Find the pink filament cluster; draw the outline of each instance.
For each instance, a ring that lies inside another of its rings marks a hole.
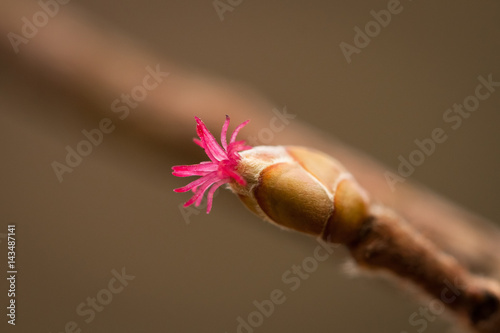
[[[194,142],[204,149],[210,161],[205,161],[198,164],[177,166],[172,167],[174,176],[182,177],[195,176],[200,176],[202,177],[183,187],[173,190],[176,192],[182,192],[193,191],[194,195],[183,205],[186,207],[194,203],[198,207],[202,200],[204,194],[208,189],[207,200],[207,214],[211,209],[213,200],[213,196],[217,188],[224,184],[234,181],[244,186],[246,182],[236,171],[237,164],[240,159],[238,152],[252,148],[252,147],[245,144],[245,141],[236,141],[236,137],[239,132],[249,121],[248,120],[239,125],[232,134],[228,144],[227,139],[227,132],[230,122],[230,118],[226,114],[226,119],[222,128],[221,137],[221,145],[219,145],[204,123],[197,117],[195,117],[197,124],[197,132],[199,139],[193,139]]]

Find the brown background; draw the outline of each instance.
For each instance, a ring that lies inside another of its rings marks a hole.
[[[340,249],[292,293],[280,275],[312,254],[317,242],[299,234],[284,232],[255,218],[227,191],[219,192],[211,215],[198,214],[186,225],[178,208],[189,196],[171,192],[186,182],[170,175],[171,165],[194,163],[200,158],[186,157],[128,130],[117,121],[117,129],[60,184],[51,169],[51,161],[64,159],[66,145],[74,145],[82,139],[81,130],[94,128],[99,119],[88,109],[94,107],[63,88],[33,74],[12,51],[4,49],[0,58],[1,168],[0,233],[6,233],[6,224],[17,223],[18,255],[18,326],[11,328],[2,313],[1,330],[24,332],[62,332],[67,322],[76,321],[84,332],[236,332],[236,318],[254,311],[253,301],[266,299],[274,288],[284,290],[287,300],[254,332],[418,332],[407,320],[420,306],[408,293],[381,279],[353,278],[345,273],[346,253]],[[467,208],[494,221],[500,221],[498,205],[500,190],[498,142],[500,91],[495,92],[457,131],[450,130],[441,118],[445,110],[474,92],[478,76],[491,74],[500,82],[500,4],[492,2],[454,1],[404,1],[402,13],[393,17],[390,25],[347,65],[338,45],[341,41],[352,43],[354,26],[362,26],[371,19],[369,12],[386,8],[387,1],[356,2],[306,1],[245,1],[220,21],[210,1],[87,1],[73,2],[102,21],[121,30],[133,40],[159,55],[202,71],[247,84],[270,99],[280,110],[285,106],[300,121],[317,127],[395,168],[399,154],[407,155],[415,148],[413,140],[427,138],[435,127],[446,127],[449,138],[411,177]],[[107,286],[113,268],[137,277],[88,325],[75,311],[77,305]],[[425,332],[442,332],[447,325],[443,315],[429,323]],[[6,307],[6,284],[1,283],[1,309]],[[1,239],[1,270],[5,270],[5,240]]]

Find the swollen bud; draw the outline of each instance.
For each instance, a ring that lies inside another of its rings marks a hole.
[[[176,192],[193,192],[193,196],[183,206],[193,205],[199,206],[205,193],[207,194],[207,214],[211,210],[214,192],[219,187],[227,183],[249,209],[262,218],[283,228],[295,230],[323,238],[328,241],[338,243],[350,243],[358,237],[365,222],[369,220],[368,208],[369,204],[368,198],[364,191],[338,161],[323,153],[307,148],[292,146],[267,146],[251,147],[246,145],[244,141],[236,141],[237,134],[248,122],[248,120],[237,126],[228,140],[227,135],[230,119],[228,115],[222,127],[220,145],[202,121],[196,117],[198,139],[194,139],[195,143],[204,149],[210,161],[206,161],[193,165],[173,166],[173,175],[180,177],[199,176],[199,178],[182,187],[175,189]]]
[[[283,228],[290,229],[321,237],[334,243],[348,243],[358,236],[362,226],[368,217],[368,198],[364,191],[338,161],[323,153],[308,148],[293,146],[259,146],[239,153],[241,158],[238,163],[236,172],[245,180],[245,186],[235,182],[230,183],[230,187],[250,210],[262,218]]]

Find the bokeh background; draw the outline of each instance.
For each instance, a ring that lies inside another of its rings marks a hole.
[[[6,233],[7,224],[17,224],[18,304],[17,326],[10,327],[2,313],[1,332],[63,332],[68,322],[74,321],[83,332],[237,332],[237,316],[246,318],[255,308],[253,301],[268,299],[272,290],[283,289],[286,299],[254,332],[416,332],[422,325],[412,326],[408,318],[429,302],[417,303],[409,291],[385,280],[346,274],[347,255],[341,247],[293,292],[282,280],[282,274],[311,255],[318,244],[314,239],[281,230],[263,222],[247,211],[229,191],[219,191],[210,216],[200,210],[186,221],[179,207],[190,196],[172,192],[187,181],[171,176],[171,165],[196,163],[204,156],[190,141],[166,135],[164,142],[130,126],[135,117],[122,121],[110,114],[117,128],[70,174],[60,184],[51,167],[53,160],[63,161],[67,144],[73,147],[83,138],[81,130],[95,128],[114,98],[98,103],[59,72],[44,68],[28,48],[37,43],[37,36],[15,54],[5,34],[12,28],[20,29],[23,15],[30,17],[37,5],[34,1],[24,14],[10,1],[2,0],[2,43],[0,62],[1,209],[0,233]],[[172,64],[249,89],[282,111],[283,107],[298,117],[293,120],[323,131],[386,164],[390,168],[397,168],[399,154],[406,156],[415,148],[414,140],[429,137],[433,128],[445,126],[442,118],[445,110],[474,92],[478,76],[491,74],[500,82],[500,3],[481,1],[401,1],[402,10],[348,65],[338,45],[342,42],[353,43],[355,25],[361,27],[373,19],[369,11],[386,9],[389,1],[278,1],[246,0],[224,13],[221,21],[211,1],[109,1],[85,0],[62,5],[57,15],[80,15],[103,30],[117,30],[124,42]],[[470,210],[493,221],[500,221],[499,198],[500,91],[494,92],[456,131],[446,130],[449,137],[410,177]],[[113,272],[124,269],[135,278],[87,323],[76,311],[78,305],[107,287]],[[427,323],[425,332],[442,332],[449,328],[444,314]],[[6,241],[0,237],[2,271],[6,269]],[[7,284],[0,282],[2,310],[7,306]],[[127,63],[116,63],[115,74],[127,69]],[[195,136],[194,119],[191,127],[185,137]],[[272,118],[272,106],[260,110]]]

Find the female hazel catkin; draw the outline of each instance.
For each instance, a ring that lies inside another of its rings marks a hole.
[[[196,117],[198,138],[193,141],[203,148],[210,160],[195,165],[175,166],[173,174],[180,177],[197,176],[202,177],[174,191],[179,192],[193,191],[194,195],[185,205],[200,205],[203,195],[207,190],[207,213],[211,210],[214,192],[220,185],[227,184],[250,210],[262,218],[281,227],[306,233],[337,243],[348,243],[356,238],[368,216],[369,204],[367,195],[339,162],[325,154],[308,148],[292,146],[265,146],[251,147],[246,145],[244,141],[236,141],[237,134],[249,121],[244,122],[237,127],[228,142],[227,133],[230,120],[227,116],[221,134],[221,146],[200,119]]]

